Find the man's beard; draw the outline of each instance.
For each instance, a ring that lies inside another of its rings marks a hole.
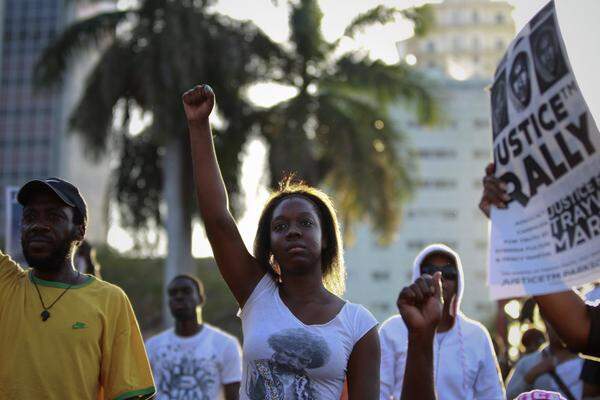
[[[60,270],[65,261],[71,258],[74,247],[74,242],[69,238],[68,238],[58,244],[51,253],[51,254],[45,257],[35,257],[28,253],[27,247],[22,238],[21,242],[23,253],[29,267],[30,267],[43,272],[54,272]]]

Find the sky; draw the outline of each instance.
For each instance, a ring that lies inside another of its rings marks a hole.
[[[573,70],[583,94],[596,121],[600,121],[600,79],[598,75],[600,68],[600,0],[555,0],[559,23]],[[237,19],[252,21],[275,41],[285,42],[289,35],[287,0],[220,0],[215,7],[217,11]],[[252,171],[264,171],[265,148],[260,142],[252,141],[247,148],[242,175],[242,180],[246,193],[248,212],[237,224],[246,243],[250,248],[261,207],[268,195],[263,184],[265,177]],[[388,63],[399,62],[399,56],[396,49],[396,42],[409,38],[412,34],[412,26],[400,17],[395,22],[382,26],[374,26],[352,40],[346,38],[341,41],[340,51],[359,49],[366,51],[373,57]],[[332,41],[339,38],[350,21],[360,13],[380,4],[401,8],[425,4],[424,0],[321,0],[320,4],[323,14],[323,33],[326,40]],[[268,106],[294,94],[288,89],[260,83],[249,90],[249,97],[258,104]],[[517,33],[539,9],[546,4],[548,0],[507,0],[514,7],[513,15]],[[131,241],[123,230],[113,225],[109,232],[108,243],[120,250],[125,251],[131,247]],[[193,248],[194,257],[211,256],[210,248],[199,225],[194,229]],[[159,252],[164,253],[164,244]]]

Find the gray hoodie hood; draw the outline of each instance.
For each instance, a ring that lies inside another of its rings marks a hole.
[[[458,275],[457,288],[457,293],[454,305],[454,316],[458,315],[460,312],[460,304],[463,296],[464,288],[464,277],[462,265],[459,255],[447,245],[436,243],[437,244],[432,244],[424,248],[416,257],[413,264],[413,282],[421,275],[420,270],[422,262],[430,255],[434,253],[445,254],[455,261]]]

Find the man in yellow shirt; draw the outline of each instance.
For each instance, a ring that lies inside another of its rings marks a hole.
[[[73,254],[77,246],[84,238],[87,221],[87,209],[84,200],[75,186],[61,179],[50,179],[29,181],[20,189],[17,199],[24,206],[21,231],[23,253],[31,269],[25,270],[0,251],[0,400],[31,399],[98,399],[151,399],[155,393],[154,383],[137,322],[128,298],[120,288],[92,276],[79,273],[73,265]]]

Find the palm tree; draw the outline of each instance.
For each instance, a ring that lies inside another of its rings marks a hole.
[[[311,184],[322,185],[334,193],[345,227],[345,234],[350,233],[350,224],[367,217],[383,243],[390,240],[400,221],[402,203],[413,187],[409,172],[411,168],[407,147],[403,146],[401,133],[391,123],[388,109],[392,102],[402,99],[413,105],[421,122],[432,123],[435,119],[435,104],[421,75],[404,64],[387,65],[354,51],[336,56],[340,40],[330,43],[325,41],[321,33],[321,13],[317,0],[292,0],[290,18],[291,29],[288,72],[277,82],[297,88],[297,96],[259,112],[261,131],[269,146],[269,167],[273,186],[288,172],[294,172],[301,178]],[[374,23],[388,23],[400,13],[414,21],[417,34],[423,33],[431,19],[430,9],[426,7],[402,11],[382,6],[378,6],[356,17],[345,30],[344,35],[352,38],[358,31]]]
[[[283,57],[280,48],[251,23],[237,21],[209,10],[213,0],[140,0],[137,5],[129,9],[104,12],[73,23],[45,50],[35,69],[35,76],[39,84],[47,86],[61,82],[72,61],[89,49],[100,49],[100,54],[87,79],[81,99],[72,112],[69,123],[71,130],[81,135],[92,155],[100,156],[114,137],[122,154],[116,181],[116,196],[123,208],[121,213],[127,223],[136,228],[165,224],[168,238],[168,255],[166,264],[165,283],[178,273],[193,271],[191,244],[193,201],[190,157],[188,149],[186,120],[180,102],[181,93],[199,82],[210,82],[219,95],[219,112],[228,125],[216,133],[225,180],[234,193],[238,187],[239,155],[250,131],[252,107],[243,100],[242,89],[259,78],[264,78]],[[128,117],[138,108],[151,113],[152,121],[140,134],[134,137],[127,133]],[[115,110],[120,110],[123,117],[113,129]],[[159,210],[163,194],[167,212],[163,219]]]

